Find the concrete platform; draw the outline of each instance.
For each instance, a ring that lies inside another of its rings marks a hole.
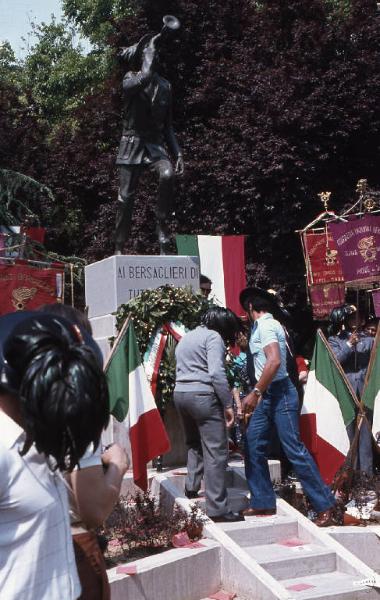
[[[380,581],[375,572],[335,540],[325,531],[319,528],[283,500],[277,499],[277,515],[262,517],[250,517],[243,522],[227,523],[206,522],[205,531],[207,535],[214,538],[221,545],[222,569],[222,585],[249,600],[288,600],[314,598],[329,598],[339,600],[353,600],[363,598],[380,600]],[[183,496],[183,490],[177,478],[169,473],[169,477],[162,475],[155,477],[152,483],[153,489],[169,512],[175,503],[188,512],[193,503]],[[241,475],[238,466],[235,473],[229,474],[229,483],[234,482],[239,483]]]
[[[184,548],[169,550],[163,553],[132,562],[137,568],[137,575],[116,574],[117,567],[109,570],[108,575],[111,587],[111,600],[198,600],[216,592],[221,588],[221,565],[219,544],[211,539],[202,540],[203,548],[193,549]]]
[[[380,525],[369,525],[365,527],[348,526],[342,527],[331,527],[326,530],[331,536],[331,537],[337,541],[375,571],[380,574]]]
[[[319,599],[340,600],[354,600],[374,598],[375,590],[358,585],[359,581],[358,577],[338,571],[333,572],[322,574],[317,574],[283,580],[282,583],[287,590],[293,594],[292,598],[299,600]],[[296,585],[299,590],[289,589]],[[305,585],[305,589],[299,589]]]

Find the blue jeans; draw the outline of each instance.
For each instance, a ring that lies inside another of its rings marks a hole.
[[[276,505],[276,498],[270,478],[267,457],[267,453],[272,426],[275,426],[284,451],[302,485],[304,491],[316,512],[322,512],[332,507],[335,503],[334,497],[328,487],[323,481],[315,463],[300,438],[299,429],[299,411],[298,396],[295,388],[288,377],[271,383],[251,417],[246,433],[246,472],[248,485],[251,492],[251,498],[250,507],[257,508],[274,509]]]

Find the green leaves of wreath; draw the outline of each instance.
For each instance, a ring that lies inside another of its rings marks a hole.
[[[132,318],[141,355],[145,353],[149,340],[158,328],[171,321],[182,323],[188,329],[194,329],[200,322],[202,316],[210,306],[209,301],[199,293],[195,293],[189,288],[177,288],[166,285],[156,289],[143,291],[138,297],[127,304],[122,304],[116,314],[116,325],[118,332],[129,314]],[[166,406],[172,399],[175,380],[175,350],[176,342],[173,337],[169,335],[159,372],[158,383],[158,392],[156,398],[157,406],[163,412]]]

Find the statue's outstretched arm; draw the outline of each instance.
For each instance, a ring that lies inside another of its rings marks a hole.
[[[156,53],[156,47],[155,45],[157,36],[154,36],[149,43],[144,49],[142,55],[142,63],[141,70],[137,72],[128,71],[123,80],[123,90],[127,96],[136,93],[147,86],[150,82],[152,78],[154,70],[154,65]]]

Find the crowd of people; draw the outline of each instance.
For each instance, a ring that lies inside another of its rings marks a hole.
[[[197,498],[204,473],[207,515],[215,521],[238,521],[248,516],[276,514],[276,498],[270,478],[268,459],[274,455],[281,460],[283,473],[293,470],[316,513],[315,522],[318,526],[325,527],[336,524],[335,498],[330,489],[324,482],[312,457],[300,438],[299,417],[308,370],[306,362],[302,356],[297,356],[288,330],[289,314],[271,291],[251,286],[240,293],[240,302],[246,314],[245,322],[229,310],[216,306],[210,307],[199,327],[185,335],[176,348],[176,382],[174,401],[183,421],[188,452],[188,460],[185,493],[188,498]],[[367,321],[354,306],[344,305],[333,310],[330,319],[330,344],[359,400],[378,322],[373,318]],[[242,443],[250,501],[249,507],[237,514],[227,510],[226,469],[228,457],[227,431],[232,429],[230,436],[238,446]],[[372,474],[372,435],[368,427],[361,427],[355,468]],[[236,344],[241,351],[234,360],[232,392],[225,361],[226,346]],[[347,429],[350,440],[355,436],[355,422]],[[372,416],[367,412],[368,423]]]
[[[0,317],[0,580],[1,600],[109,600],[110,592],[103,555],[94,531],[107,518],[119,496],[123,477],[128,467],[128,458],[123,448],[115,444],[106,449],[101,448],[101,435],[109,420],[109,398],[101,353],[91,334],[91,326],[86,316],[72,307],[58,304],[43,307],[33,312],[17,312]],[[176,347],[176,380],[174,403],[183,421],[188,454],[185,493],[188,498],[197,498],[204,477],[207,515],[216,522],[234,522],[249,516],[276,514],[276,499],[268,468],[268,459],[273,451],[297,476],[316,513],[315,523],[320,526],[335,524],[335,497],[323,481],[313,459],[300,439],[299,417],[303,386],[307,378],[307,365],[302,357],[296,356],[288,328],[289,315],[271,292],[253,286],[241,291],[240,300],[247,319],[238,318],[231,310],[211,304],[200,325],[183,337]],[[331,312],[329,342],[355,393],[360,397],[377,326],[376,319],[367,321],[352,305],[344,305]],[[229,511],[226,486],[229,438],[233,430],[237,447],[243,445],[247,480],[250,492],[250,505],[239,514]],[[357,467],[369,474],[372,470],[372,437],[367,427],[360,430]],[[237,345],[241,352],[234,357],[232,371],[227,373],[225,349]],[[202,293],[207,299],[213,282],[204,277]],[[351,428],[348,432],[351,440],[356,433]]]

